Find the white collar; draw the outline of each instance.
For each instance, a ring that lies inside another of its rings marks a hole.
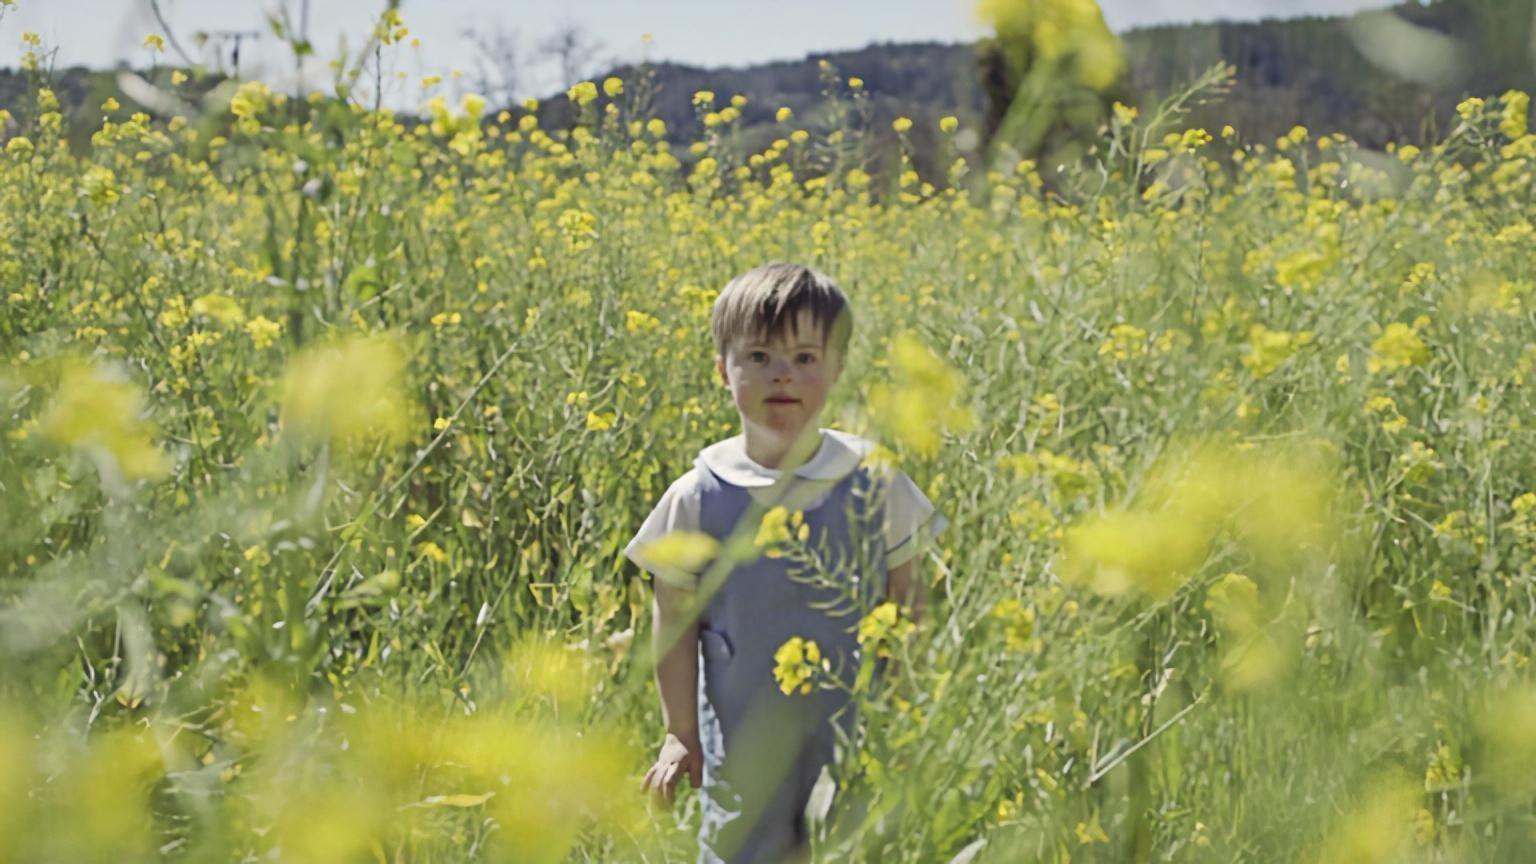
[[[814,456],[794,471],[795,476],[812,480],[839,480],[856,470],[863,459],[874,446],[874,442],[853,434],[820,427],[821,442]],[[706,468],[728,483],[744,487],[770,486],[782,476],[782,470],[763,467],[748,457],[745,451],[745,439],[742,434],[708,446],[700,452],[695,464]]]

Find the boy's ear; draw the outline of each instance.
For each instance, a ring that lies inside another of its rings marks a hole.
[[[723,356],[716,354],[716,368],[717,374],[723,387],[729,387],[729,379],[726,371],[725,362]]]

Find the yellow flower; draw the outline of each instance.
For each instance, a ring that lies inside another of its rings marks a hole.
[[[692,573],[702,572],[718,553],[720,545],[714,537],[706,533],[689,531],[674,531],[637,549],[637,556],[656,566]]]
[[[852,89],[856,90],[861,89],[864,85],[863,79],[859,77],[850,77],[848,80],[848,86]]]
[[[1004,627],[1005,647],[1011,651],[1020,652],[1032,650],[1035,646],[1033,636],[1036,617],[1033,609],[1023,606],[1017,599],[1005,598],[994,605],[989,612],[989,617],[1001,623]]]
[[[1100,823],[1099,819],[1096,814],[1090,822],[1078,822],[1074,830],[1080,844],[1087,845],[1098,843],[1108,843],[1109,839]]]
[[[101,106],[101,111],[109,113],[119,110],[121,106],[116,99],[112,97],[108,97]]]
[[[818,668],[826,668],[817,642],[796,636],[789,639],[776,650],[774,656],[775,663],[774,676],[782,693],[788,695],[798,690],[801,694],[809,694],[812,688],[811,681]]]
[[[596,99],[598,94],[597,87],[592,81],[581,81],[569,88],[566,94],[571,101],[579,106],[588,105]]]
[[[895,132],[899,134],[904,134],[911,130],[913,124],[912,120],[904,116],[895,119],[892,123],[892,127]]]
[[[786,106],[778,109],[775,115],[776,121],[782,123],[791,119],[793,115],[792,109]]]
[[[143,41],[143,46],[150,48],[155,51],[164,51],[165,47],[165,41],[163,36],[155,33],[151,33],[146,36]]]
[[[782,547],[792,541],[791,527],[799,528],[803,521],[803,513],[796,511],[792,516],[784,506],[777,506],[768,510],[762,518],[753,544],[771,558],[777,558],[783,555]]]
[[[245,322],[244,314],[239,305],[234,299],[226,295],[210,294],[198,298],[193,301],[191,308],[193,314],[211,318],[226,326],[234,326]]]
[[[411,410],[405,390],[406,355],[398,343],[391,337],[378,335],[349,338],[310,347],[290,361],[284,376],[281,416],[285,427],[310,440],[328,439],[334,444],[348,446],[377,438],[389,445],[403,440],[410,434]]]
[[[616,421],[616,412],[610,412],[601,414],[589,411],[586,418],[586,425],[585,427],[587,431],[603,431],[612,428]]]
[[[237,117],[243,119],[252,119],[260,115],[267,108],[270,96],[270,91],[266,84],[260,81],[251,80],[241,84],[232,98],[230,104],[230,110]]]
[[[1239,361],[1257,378],[1264,378],[1271,374],[1301,347],[1310,343],[1312,335],[1309,331],[1294,332],[1272,331],[1259,324],[1253,324],[1249,331],[1247,351]]]
[[[1512,140],[1518,140],[1529,133],[1529,114],[1530,96],[1522,91],[1509,90],[1501,98],[1503,106],[1499,128],[1502,135]]]
[[[885,602],[878,605],[860,620],[857,630],[857,640],[862,649],[873,651],[878,657],[891,657],[890,643],[904,641],[915,629],[915,624],[901,614],[901,609],[893,602]]]
[[[982,19],[992,25],[1000,43],[1015,57],[1032,54],[1048,62],[1061,64],[1084,85],[1100,91],[1105,90],[1119,78],[1126,65],[1120,41],[1109,28],[1097,3],[1090,0],[980,0],[978,10]]]
[[[627,310],[626,315],[625,327],[629,333],[646,332],[658,329],[661,322],[655,317],[646,313],[635,310]]]
[[[120,368],[113,366],[89,366],[72,361],[66,365],[57,390],[39,424],[42,434],[55,441],[82,450],[96,462],[103,475],[110,477],[155,479],[164,476],[170,467],[169,459],[152,442],[155,426],[144,418],[144,400],[141,392]]]
[[[693,105],[697,107],[705,107],[713,105],[715,99],[715,95],[713,91],[705,90],[701,90],[694,93],[692,101]]]
[[[955,132],[958,128],[959,122],[957,118],[953,116],[945,116],[939,120],[939,127],[941,131],[947,134]]]
[[[1421,366],[1427,363],[1429,358],[1429,349],[1417,332],[1417,327],[1395,322],[1387,326],[1385,330],[1371,345],[1372,356],[1367,362],[1367,370],[1373,374],[1382,371],[1393,371],[1413,366]]]
[[[424,541],[417,544],[416,549],[421,556],[437,563],[444,563],[449,560],[449,556],[439,545],[432,541]]]
[[[1108,339],[1100,345],[1098,352],[1099,356],[1110,356],[1117,360],[1126,360],[1145,356],[1147,352],[1147,331],[1134,325],[1124,323],[1111,326]]]
[[[263,350],[273,344],[282,332],[282,324],[262,316],[257,315],[245,324],[245,329],[256,349]]]
[[[617,97],[623,94],[624,90],[624,84],[623,80],[617,77],[607,77],[603,83],[603,90],[606,95],[611,98]]]
[[[1066,530],[1063,539],[1063,578],[1111,595],[1135,590],[1159,599],[1179,588],[1206,560],[1218,535],[1233,536],[1264,565],[1276,568],[1294,567],[1298,557],[1316,552],[1329,537],[1327,515],[1330,504],[1330,455],[1324,448],[1279,448],[1263,453],[1224,447],[1208,447],[1168,455],[1143,483],[1134,504],[1091,516]]]
[[[903,332],[893,340],[890,357],[892,379],[889,384],[878,383],[871,387],[868,402],[872,416],[892,438],[901,441],[918,453],[927,456],[936,454],[943,432],[962,433],[974,426],[975,418],[968,406],[963,404],[965,379],[961,372],[953,368],[932,352],[913,334]]]

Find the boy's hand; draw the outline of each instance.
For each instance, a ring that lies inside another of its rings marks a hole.
[[[693,788],[698,789],[702,784],[702,747],[697,737],[682,738],[672,733],[668,733],[655,763],[647,772],[643,781],[643,791],[653,793],[665,804],[670,805],[674,799],[677,782],[686,774]]]

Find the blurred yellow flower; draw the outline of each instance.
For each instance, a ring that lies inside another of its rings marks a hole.
[[[718,554],[720,545],[714,537],[706,533],[689,531],[674,531],[639,548],[636,554],[647,562],[657,566],[692,573],[700,573]]]
[[[424,541],[417,544],[416,548],[419,554],[423,557],[437,563],[446,563],[449,559],[449,555],[436,543],[432,541]]]
[[[778,109],[775,115],[776,121],[782,123],[790,120],[793,116],[793,110],[786,106]]]
[[[598,413],[589,411],[587,415],[585,427],[587,431],[604,431],[612,428],[616,421],[616,412]]]
[[[596,99],[598,94],[597,86],[591,81],[582,81],[574,85],[567,90],[567,96],[571,101],[579,106],[588,105]]]
[[[226,326],[237,326],[244,322],[245,316],[236,300],[226,295],[218,294],[208,294],[194,300],[191,307],[193,314],[210,318]]]
[[[993,605],[988,614],[989,618],[1001,623],[1004,629],[1004,645],[1007,650],[1017,652],[1031,651],[1038,647],[1037,641],[1033,638],[1036,615],[1033,608],[1026,607],[1014,598],[1006,598]]]
[[[1092,0],[979,0],[977,8],[980,18],[992,26],[999,40],[1021,69],[1024,59],[1032,54],[1045,62],[1064,64],[1080,82],[1102,92],[1119,79],[1126,65],[1120,41],[1109,28],[1097,3]]]
[[[1312,334],[1308,331],[1294,332],[1269,330],[1258,323],[1250,326],[1246,351],[1239,361],[1257,378],[1264,378],[1271,374],[1301,347],[1311,343]]]
[[[272,93],[265,83],[258,80],[251,80],[240,85],[231,100],[230,109],[235,116],[242,119],[254,119],[266,110]]]
[[[263,350],[273,344],[282,332],[282,325],[261,315],[257,315],[245,323],[245,329],[256,349]]]
[[[1223,532],[1242,543],[1260,566],[1276,571],[1294,568],[1305,556],[1321,554],[1331,536],[1329,515],[1333,492],[1331,455],[1319,448],[1299,446],[1261,450],[1211,446],[1172,450],[1145,478],[1134,504],[1090,516],[1067,529],[1063,538],[1063,579],[1111,595],[1137,591],[1162,599],[1180,587],[1204,564],[1219,533]]]
[[[404,440],[410,433],[412,408],[405,394],[406,355],[397,341],[386,335],[348,337],[309,347],[291,360],[282,380],[282,418],[284,426],[306,440],[329,440],[334,446],[351,447],[378,439],[390,447]]]
[[[1509,140],[1517,140],[1529,134],[1529,113],[1530,97],[1527,93],[1516,90],[1509,90],[1501,97],[1502,107],[1499,130]]]
[[[168,473],[170,462],[164,453],[154,446],[155,426],[144,418],[144,400],[141,392],[118,366],[91,366],[71,359],[66,363],[58,386],[39,424],[40,433],[55,441],[80,449],[93,459],[104,476],[110,479],[158,479]]]
[[[941,131],[947,134],[955,132],[958,128],[959,124],[958,118],[951,116],[945,116],[939,120],[939,127]]]
[[[603,83],[603,91],[608,97],[613,98],[620,96],[624,93],[624,84],[623,80],[617,77],[607,77]]]
[[[867,403],[872,417],[891,439],[899,441],[925,457],[936,453],[944,433],[964,433],[974,426],[975,418],[969,407],[963,404],[965,377],[933,353],[911,332],[902,332],[891,343],[889,362],[892,375],[889,383],[877,383],[871,387]]]
[[[913,125],[913,121],[909,118],[903,116],[895,119],[892,123],[892,129],[899,134],[904,134],[910,131]]]
[[[1373,374],[1384,371],[1390,372],[1409,367],[1425,365],[1429,358],[1429,349],[1418,333],[1418,322],[1413,326],[1397,322],[1388,325],[1380,336],[1371,343],[1372,354],[1367,363],[1367,370]]]

